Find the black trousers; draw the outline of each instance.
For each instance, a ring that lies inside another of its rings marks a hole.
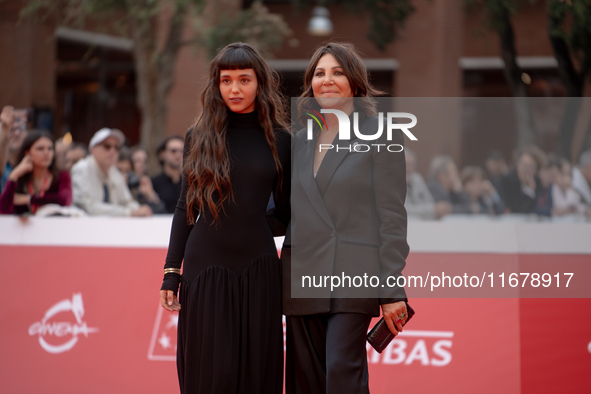
[[[355,313],[335,313],[300,316],[287,316],[286,351],[286,365],[285,380],[286,394],[369,394],[367,357],[366,348],[366,336],[371,319],[371,315]]]

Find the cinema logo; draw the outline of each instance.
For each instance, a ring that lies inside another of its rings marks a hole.
[[[149,360],[156,361],[176,361],[177,337],[177,330],[179,317],[179,313],[167,313],[164,317],[164,310],[158,302],[158,307],[152,333],[147,356]]]
[[[307,140],[313,140],[313,132],[314,120],[318,125],[322,129],[328,130],[328,126],[322,114],[328,113],[336,115],[339,123],[338,137],[340,141],[351,141],[351,131],[350,118],[345,112],[335,109],[321,109],[320,113],[311,108],[305,107],[309,112],[305,113],[313,119],[307,119]],[[417,138],[408,130],[417,124],[417,119],[415,115],[403,112],[388,112],[386,115],[386,136],[388,141],[392,140],[393,130],[401,130],[410,140],[417,141]],[[319,151],[326,150],[336,149],[337,152],[341,150],[346,150],[350,152],[369,152],[373,147],[379,151],[383,149],[389,152],[403,152],[403,146],[399,144],[365,144],[356,142],[353,144],[319,144]],[[380,112],[378,115],[378,129],[375,134],[368,135],[362,134],[359,130],[359,116],[358,112],[353,112],[353,132],[357,138],[363,141],[374,141],[380,138],[384,131],[384,113]],[[410,123],[399,124],[394,122],[394,118],[405,118],[410,119]]]
[[[367,348],[368,360],[370,364],[395,365],[415,365],[441,367],[448,365],[452,359],[451,349],[454,333],[450,331],[410,330],[403,330],[388,346],[381,354],[375,351],[368,343]]]
[[[81,293],[74,293],[71,300],[67,299],[60,301],[48,309],[41,321],[32,324],[29,328],[28,332],[31,337],[37,335],[40,346],[49,353],[56,354],[71,350],[77,343],[80,335],[87,337],[91,333],[98,332],[98,328],[92,328],[88,327],[86,322],[82,320],[85,312]],[[74,320],[72,321],[70,316],[63,314],[68,312],[72,313]]]

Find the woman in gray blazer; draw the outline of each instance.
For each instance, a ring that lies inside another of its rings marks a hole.
[[[406,296],[404,288],[395,286],[395,279],[401,275],[409,249],[406,238],[407,218],[404,203],[406,193],[405,162],[402,132],[393,129],[388,140],[387,125],[383,124],[382,135],[373,141],[359,138],[358,134],[375,135],[383,118],[376,116],[374,96],[383,94],[369,84],[365,65],[351,44],[331,43],[319,48],[312,57],[304,77],[304,92],[298,102],[300,121],[307,126],[296,134],[293,149],[293,167],[291,197],[292,217],[282,252],[283,276],[283,312],[287,317],[286,394],[313,393],[369,393],[365,339],[371,319],[380,315],[380,308],[391,332],[398,334],[406,315]],[[338,130],[346,125],[349,119],[351,139],[341,141]]]

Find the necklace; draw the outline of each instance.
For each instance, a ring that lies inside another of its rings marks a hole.
[[[49,178],[49,173],[46,171],[41,188],[39,192],[38,197],[42,198],[43,197],[45,193],[45,189]],[[28,184],[28,187],[29,195],[32,196],[34,195],[34,191],[32,181],[31,179]],[[31,204],[30,207],[31,214],[34,214],[40,206],[40,205],[35,204]]]

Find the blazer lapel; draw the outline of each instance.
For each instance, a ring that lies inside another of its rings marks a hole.
[[[337,145],[339,141],[337,134],[333,143],[334,148],[330,149],[326,154],[319,168],[316,179],[316,182],[320,195],[323,196],[329,184],[331,179],[339,165],[349,152],[348,150],[344,149],[337,150]],[[351,143],[350,141],[342,141],[342,144],[347,145]]]
[[[298,161],[300,164],[300,169],[298,172],[299,179],[310,201],[320,216],[330,227],[334,229],[334,225],[327,210],[319,190],[316,179],[314,177],[313,171],[314,155],[316,140],[314,136],[314,140],[305,142],[303,148],[298,153]],[[316,175],[319,176],[320,172]]]
[[[354,143],[360,140],[353,134],[353,113],[350,116],[351,135],[354,136],[349,140],[339,140],[339,135],[337,134],[331,144],[335,147],[327,152],[320,166],[317,174],[316,181],[321,196],[323,196],[335,172],[346,156],[350,153],[348,147],[352,148]],[[365,113],[356,109],[359,118],[358,121],[360,131],[362,133],[364,121],[366,117]],[[344,149],[337,150],[337,146],[340,141]],[[314,146],[316,146],[316,142],[314,139]]]

